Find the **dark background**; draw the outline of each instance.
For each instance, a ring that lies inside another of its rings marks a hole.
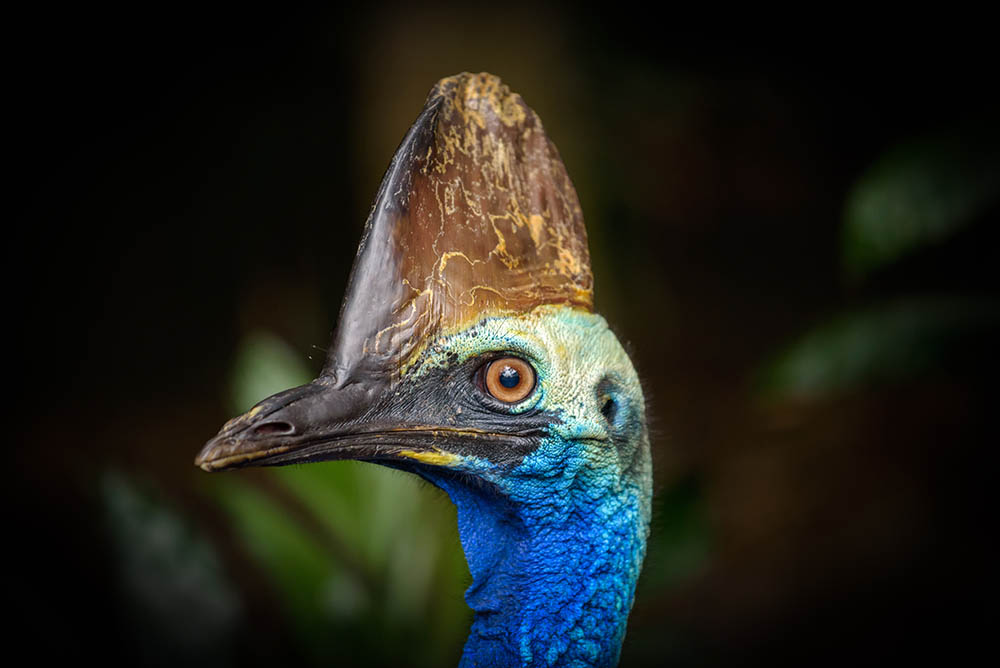
[[[725,17],[650,16],[624,4],[596,14],[574,7],[386,4],[317,13],[87,10],[21,13],[8,22],[6,106],[12,193],[5,248],[15,397],[8,402],[8,551],[15,629],[42,656],[153,664],[310,664],[333,655],[344,665],[402,661],[403,650],[375,660],[361,636],[304,642],[265,569],[248,555],[191,463],[200,446],[236,411],[227,398],[240,340],[262,329],[284,340],[314,372],[333,325],[364,218],[388,160],[436,79],[465,70],[497,73],[539,113],[576,183],[588,223],[599,309],[630,345],[652,403],[658,500],[647,568],[632,614],[622,665],[730,665],[758,661],[828,665],[921,656],[961,661],[987,636],[987,604],[993,601],[992,506],[998,281],[995,189],[938,233],[893,258],[853,273],[847,224],[852,193],[893,169],[927,168],[930,184],[909,184],[931,204],[954,156],[971,156],[945,196],[963,198],[968,174],[997,186],[995,39],[974,16],[909,23],[898,17]],[[145,611],[149,598],[131,593],[108,503],[109,475],[168,508],[217,554],[232,596],[233,622],[188,644],[197,614]],[[777,361],[816,331],[815,364],[838,372],[797,384]],[[460,620],[442,655],[456,658],[467,620]],[[281,501],[264,476],[246,478]]]

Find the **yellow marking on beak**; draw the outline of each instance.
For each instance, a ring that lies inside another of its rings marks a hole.
[[[438,466],[447,466],[461,462],[461,457],[456,455],[438,450],[436,451],[422,451],[402,450],[397,453],[401,456],[409,458],[428,464]]]

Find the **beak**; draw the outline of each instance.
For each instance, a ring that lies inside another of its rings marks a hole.
[[[438,466],[452,466],[463,458],[441,447],[455,440],[488,439],[493,435],[472,430],[427,425],[371,408],[376,402],[371,388],[356,383],[334,388],[321,378],[309,384],[279,393],[262,401],[245,414],[227,422],[218,434],[207,443],[195,459],[195,465],[210,472],[256,465],[268,466],[341,459],[386,462],[417,462]]]

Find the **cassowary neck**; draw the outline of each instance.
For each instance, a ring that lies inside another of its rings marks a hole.
[[[500,489],[451,478],[432,480],[446,491],[457,506],[460,536],[473,580],[465,599],[476,614],[463,654],[461,666],[614,666],[617,662],[645,546],[647,523],[642,510],[639,490],[608,479],[595,471],[585,469],[549,478],[506,476]]]

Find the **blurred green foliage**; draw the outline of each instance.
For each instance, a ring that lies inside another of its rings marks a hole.
[[[862,386],[880,384],[926,372],[940,371],[961,356],[965,344],[976,339],[978,333],[1000,323],[1000,311],[995,304],[985,300],[940,297],[908,299],[841,314],[809,332],[783,352],[764,370],[763,383],[768,390],[782,394],[811,395],[848,390]]]
[[[963,364],[979,365],[1000,326],[1000,304],[991,299],[963,293],[925,293],[901,287],[905,296],[882,300],[843,312],[812,329],[766,364],[758,375],[762,391],[772,396],[805,395],[815,396],[901,381],[929,373],[960,370]],[[1000,197],[1000,157],[994,128],[969,124],[938,135],[906,141],[886,151],[854,184],[846,199],[842,233],[841,262],[849,281],[876,284],[876,272],[890,268],[907,257],[944,244],[970,223],[989,224],[985,219]]]
[[[261,487],[240,476],[214,476],[207,482],[210,493],[231,518],[233,529],[254,561],[267,574],[304,653],[318,664],[352,653],[374,664],[428,666],[454,663],[465,636],[469,613],[462,596],[468,577],[455,526],[455,509],[441,492],[408,474],[370,464],[355,462],[333,462],[269,469],[263,473],[270,483]],[[268,395],[309,381],[309,375],[299,356],[277,337],[257,331],[247,336],[239,349],[233,372],[232,401],[235,410],[241,412]]]
[[[307,383],[311,380],[311,375],[307,366],[292,348],[278,337],[268,332],[258,330],[250,333],[240,344],[234,363],[230,387],[230,403],[233,410],[239,413],[245,412],[262,399],[279,391]]]
[[[857,280],[913,251],[942,241],[973,221],[1000,197],[1000,165],[993,135],[996,131],[979,128],[963,128],[949,133],[907,141],[888,150],[856,182],[847,198],[844,217],[842,250],[844,268],[850,278]]]

